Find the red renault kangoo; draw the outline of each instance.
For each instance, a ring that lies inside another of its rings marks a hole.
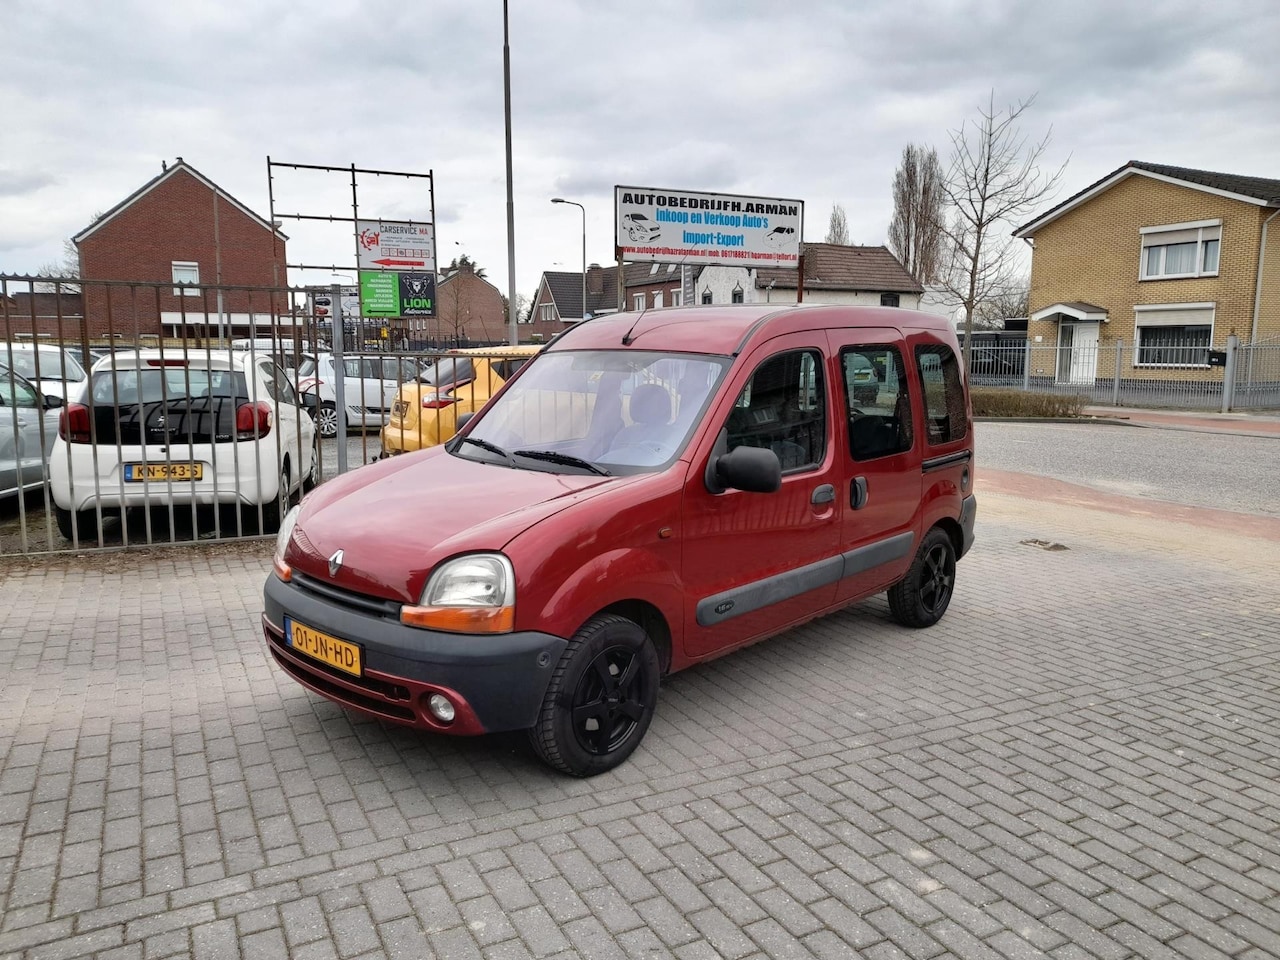
[[[954,334],[944,319],[911,311],[878,307],[737,305],[602,316],[570,328],[520,371],[446,444],[358,469],[321,486],[286,516],[265,590],[264,632],[276,664],[304,686],[353,710],[427,731],[465,735],[526,728],[537,755],[558,770],[584,777],[614,768],[635,750],[651,722],[661,677],[886,590],[893,617],[908,627],[928,627],[943,617],[954,590],[956,562],[972,545],[975,513],[972,416]]]

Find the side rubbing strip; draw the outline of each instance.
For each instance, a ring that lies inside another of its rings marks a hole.
[[[844,566],[844,557],[835,556],[705,598],[698,603],[696,619],[699,626],[712,626],[741,615],[749,613],[833,583],[840,579]]]
[[[910,553],[914,542],[914,534],[910,531],[887,539],[861,547],[843,554],[843,577],[850,577],[901,558]]]
[[[965,450],[954,453],[927,459],[922,462],[922,472],[928,472],[956,464],[971,461],[973,451]]]

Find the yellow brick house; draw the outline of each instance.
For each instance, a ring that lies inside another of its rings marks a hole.
[[[1131,161],[1014,231],[1033,245],[1028,334],[1032,349],[1045,355],[1033,361],[1037,373],[1058,383],[1089,383],[1105,378],[1221,381],[1221,370],[1210,365],[1210,351],[1221,351],[1232,333],[1243,343],[1280,340],[1280,180]]]

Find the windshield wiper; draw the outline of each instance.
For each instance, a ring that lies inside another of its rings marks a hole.
[[[508,465],[515,466],[514,459],[510,453],[497,445],[485,440],[468,436],[459,437],[459,444],[466,443],[470,443],[478,446],[485,450],[501,457],[505,460]]]
[[[579,467],[601,476],[611,476],[610,471],[580,457],[554,451],[544,450],[515,450],[514,455],[548,462]]]

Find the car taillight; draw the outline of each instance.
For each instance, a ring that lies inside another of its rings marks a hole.
[[[456,398],[441,397],[432,395],[423,398],[421,402],[422,408],[427,409],[439,409],[448,407],[458,402]]]
[[[59,420],[59,436],[70,443],[91,443],[91,417],[89,408],[81,404],[69,404],[62,409]]]
[[[237,407],[236,414],[236,430],[237,440],[244,440],[259,439],[268,435],[271,428],[271,408],[266,402],[262,401],[244,403]]]

